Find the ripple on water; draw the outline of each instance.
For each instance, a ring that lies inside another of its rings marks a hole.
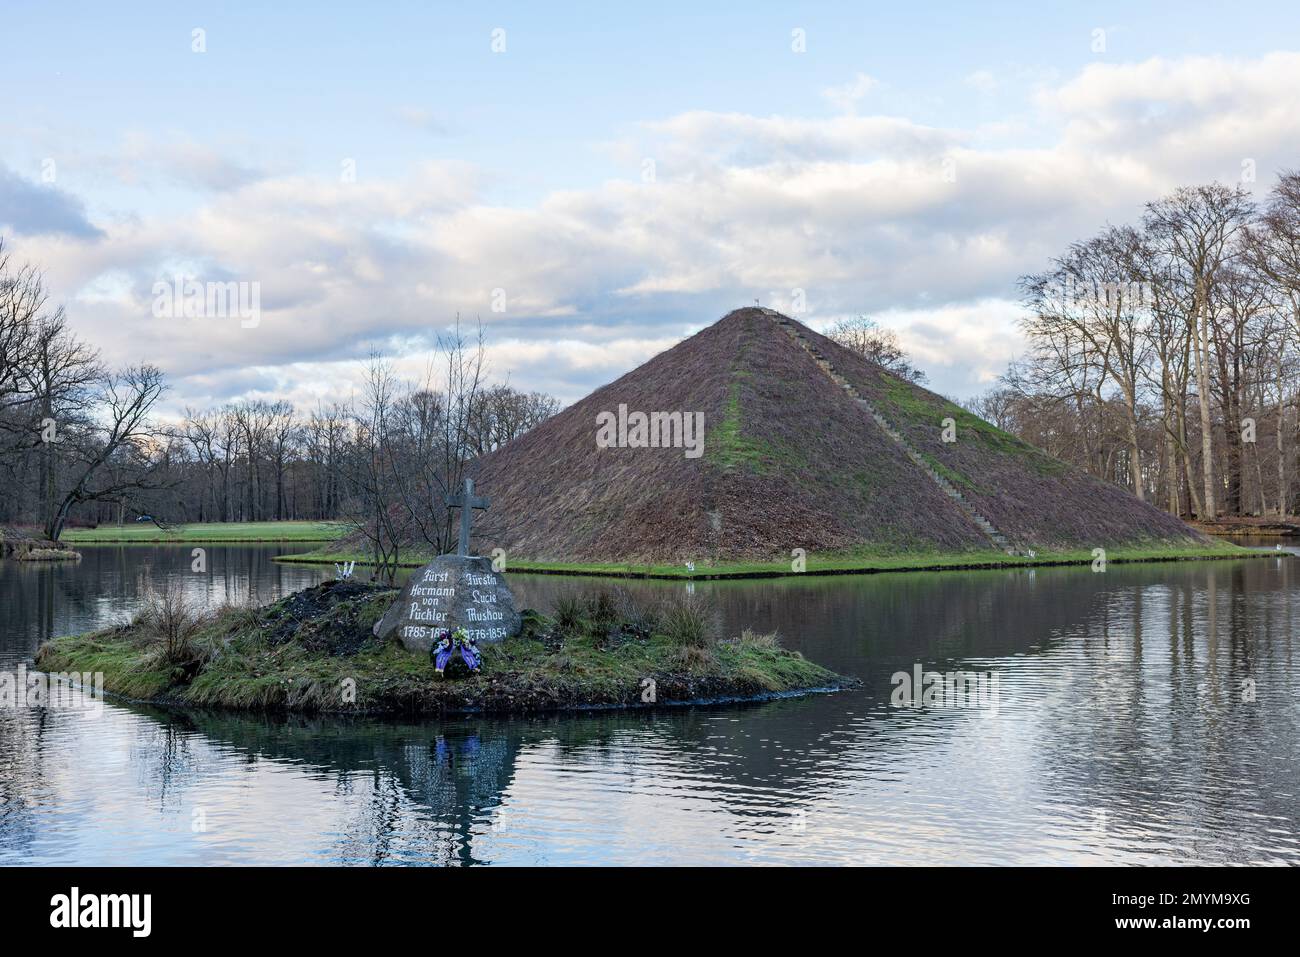
[[[1298,608],[1292,561],[1112,567],[1104,576],[1073,569],[757,583],[714,587],[727,623],[780,629],[791,646],[864,682],[856,691],[749,706],[499,720],[372,722],[175,714],[109,704],[97,715],[27,709],[0,709],[0,863],[296,864],[1023,863],[1300,863],[1296,783],[1300,778],[1300,683],[1293,661]],[[116,557],[94,582],[59,584],[65,605],[18,620],[0,611],[0,656],[11,667],[31,652],[32,635],[52,622],[92,623],[129,605],[135,574]],[[891,675],[914,668],[997,674],[997,707],[893,708]],[[264,594],[296,585],[241,554],[234,574],[215,548],[208,561],[243,588]],[[553,581],[520,583],[528,604],[544,605]],[[151,574],[169,574],[166,555],[150,549]],[[27,586],[0,570],[7,598]]]

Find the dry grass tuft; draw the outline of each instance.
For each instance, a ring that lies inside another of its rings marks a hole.
[[[717,660],[710,648],[687,645],[681,647],[675,652],[675,656],[681,667],[690,670],[705,670],[713,668],[717,664]]]
[[[586,610],[586,603],[575,588],[559,593],[553,601],[552,614],[557,632],[564,637],[575,637],[580,634],[584,626],[584,617]]]
[[[620,622],[618,602],[614,593],[607,589],[602,588],[588,593],[585,600],[585,615],[594,633],[601,634]]]
[[[685,592],[670,599],[665,603],[660,629],[669,640],[683,648],[704,648],[717,640],[719,629],[719,614],[716,604],[711,597],[699,593]]]
[[[781,639],[778,630],[766,633],[758,633],[749,628],[744,628],[736,642],[741,646],[771,650],[779,649],[781,645]]]

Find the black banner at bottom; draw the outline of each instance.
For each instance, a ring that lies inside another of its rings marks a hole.
[[[693,937],[766,942],[774,920],[788,930],[815,915],[815,923],[840,925],[873,941],[947,935],[955,926],[998,932],[1001,940],[1038,939],[1045,932],[1066,940],[1128,937],[1184,940],[1193,936],[1228,944],[1256,931],[1278,933],[1288,927],[1296,876],[1289,869],[774,869],[562,870],[309,869],[301,868],[115,869],[33,868],[0,870],[0,881],[12,931],[76,938],[78,943],[266,943],[281,939],[296,946],[368,941],[388,931],[491,934],[493,945],[515,940],[536,945],[539,926],[570,940],[597,939],[607,947],[618,939],[598,936],[620,926],[635,937],[642,931],[680,940],[681,920],[690,920]]]

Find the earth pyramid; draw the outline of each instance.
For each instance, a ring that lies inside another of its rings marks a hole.
[[[1188,525],[1113,485],[1090,476],[773,310],[755,307],[736,310],[474,463],[476,486],[492,500],[491,519],[474,536],[477,554],[502,547],[511,558],[560,562],[666,562],[788,559],[795,548],[818,554],[1061,550],[1157,543],[1194,544],[1205,540]]]

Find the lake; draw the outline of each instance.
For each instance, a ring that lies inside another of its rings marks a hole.
[[[412,721],[248,717],[215,713],[175,713],[108,702],[97,712],[0,708],[0,864],[916,864],[1300,864],[1300,560],[1284,553],[1256,560],[1066,568],[783,579],[694,585],[715,595],[725,629],[779,629],[786,645],[831,668],[863,679],[862,689],[750,705],[575,714],[515,720],[476,718]],[[333,575],[333,569],[275,564],[271,556],[311,546],[207,546],[207,571],[192,572],[190,546],[84,546],[82,563],[39,566],[0,561],[0,668],[17,669],[44,637],[125,621],[149,582],[171,578],[198,600],[271,599]],[[995,678],[993,700],[948,699],[914,707],[896,706],[897,688],[917,670]],[[559,590],[593,587],[594,580],[510,575],[520,604],[545,608]],[[626,586],[645,593],[689,586],[641,581]]]

